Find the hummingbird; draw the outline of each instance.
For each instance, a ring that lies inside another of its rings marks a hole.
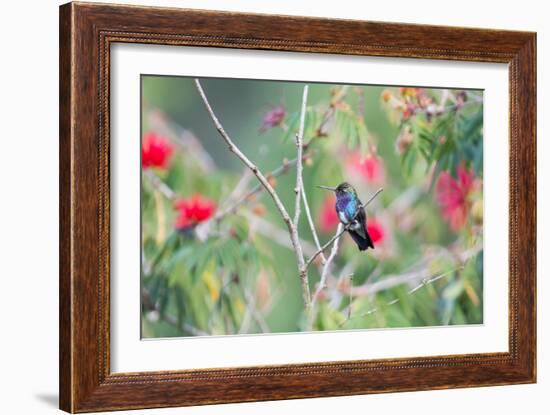
[[[334,191],[336,195],[336,202],[335,206],[336,212],[341,223],[346,226],[348,232],[357,245],[361,252],[369,248],[375,249],[366,227],[366,214],[362,203],[359,199],[356,190],[348,182],[343,182],[336,187],[318,186],[318,187],[329,190]]]

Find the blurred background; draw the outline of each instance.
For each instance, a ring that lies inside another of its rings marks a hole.
[[[348,235],[344,235],[324,286],[319,285],[322,264],[319,257],[310,268],[309,281],[315,304],[312,323],[306,319],[295,257],[286,226],[271,199],[220,138],[191,78],[142,76],[142,337],[187,336],[472,324],[483,323],[483,136],[482,91],[406,87],[310,84],[305,121],[304,184],[315,226],[322,244],[333,236],[339,223],[334,208],[334,196],[315,185],[337,186],[342,181],[351,182],[364,202],[380,188],[384,191],[367,207],[367,227],[376,248],[361,253]],[[265,173],[292,216],[294,205],[296,148],[294,137],[299,125],[303,83],[253,80],[201,79],[202,86],[219,120],[239,148]],[[317,251],[306,217],[302,214],[299,231],[306,258]]]

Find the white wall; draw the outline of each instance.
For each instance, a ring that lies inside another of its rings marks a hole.
[[[28,0],[3,3],[1,29],[2,55],[0,86],[0,180],[2,192],[0,207],[0,334],[0,380],[3,392],[0,407],[2,413],[55,413],[57,404],[57,284],[58,114],[58,57],[57,0]],[[543,162],[550,152],[548,139],[549,123],[542,115],[548,112],[549,91],[541,70],[549,64],[550,49],[547,40],[550,34],[544,2],[535,0],[488,2],[465,0],[451,2],[437,1],[403,0],[362,2],[350,0],[327,1],[265,0],[250,2],[245,0],[133,1],[134,4],[162,5],[240,11],[481,27],[538,31],[538,35],[539,189],[539,333],[539,384],[530,385],[287,401],[134,412],[166,414],[216,414],[341,413],[353,413],[460,414],[490,411],[504,415],[522,412],[537,414],[547,413],[550,402],[550,368],[548,328],[550,308],[544,298],[550,291],[547,280],[549,267],[548,257],[543,255],[550,247],[548,236],[548,219],[544,213],[550,211],[548,199],[544,201],[543,185],[550,179],[549,164]]]

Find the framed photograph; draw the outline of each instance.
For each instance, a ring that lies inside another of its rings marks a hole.
[[[527,383],[536,382],[536,34],[524,32],[97,4],[70,3],[60,7],[60,407],[68,413]]]

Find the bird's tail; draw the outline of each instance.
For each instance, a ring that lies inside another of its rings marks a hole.
[[[370,247],[370,248],[374,249],[374,245],[371,239],[369,234],[365,230],[365,237],[364,237],[355,231],[350,230],[349,233],[350,235],[356,243],[360,251],[364,251]]]

